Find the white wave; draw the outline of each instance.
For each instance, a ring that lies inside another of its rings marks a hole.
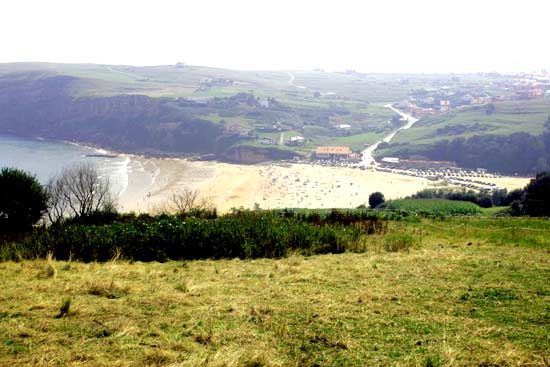
[[[117,176],[120,177],[121,181],[121,185],[122,187],[118,194],[118,197],[121,197],[127,189],[129,184],[129,165],[131,161],[131,159],[130,158],[126,156],[120,166],[116,173]]]

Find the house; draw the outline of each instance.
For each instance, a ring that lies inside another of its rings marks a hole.
[[[336,160],[345,159],[349,159],[353,154],[351,150],[348,146],[318,146],[315,151],[315,155],[317,158],[326,159]]]
[[[384,157],[383,159],[382,157],[382,162],[389,163],[398,164],[399,162],[399,158],[393,157]]]
[[[544,90],[540,88],[529,89],[528,94],[529,98],[532,98],[542,96],[544,95]]]
[[[297,146],[302,145],[305,143],[305,139],[301,136],[292,136],[294,137],[290,137],[287,142],[287,145],[293,146]]]
[[[450,101],[448,100],[440,100],[440,111],[442,112],[449,111],[450,109]]]
[[[277,143],[278,142],[274,139],[265,137],[263,138],[258,139],[258,141],[260,144],[269,145],[276,145]]]
[[[347,124],[339,124],[335,126],[337,129],[342,130],[347,130],[351,129],[351,125]]]
[[[432,108],[425,108],[419,107],[413,104],[411,104],[410,109],[410,113],[415,117],[416,117],[420,118],[430,114],[435,114],[435,110]]]

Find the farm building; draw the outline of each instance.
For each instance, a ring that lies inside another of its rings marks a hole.
[[[275,139],[271,138],[261,138],[257,141],[261,144],[268,145],[276,145],[277,143],[277,141]]]
[[[315,155],[317,158],[326,159],[336,160],[345,159],[349,159],[352,157],[353,153],[349,147],[345,146],[318,146],[315,151]]]
[[[300,136],[293,136],[288,139],[287,145],[294,146],[302,145],[306,142],[305,141],[304,137]]]

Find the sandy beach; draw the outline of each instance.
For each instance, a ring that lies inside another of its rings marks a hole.
[[[305,164],[284,164],[242,165],[213,162],[204,162],[170,158],[147,158],[136,156],[129,156],[131,160],[128,172],[128,185],[118,198],[121,211],[156,212],[163,210],[172,195],[187,189],[198,190],[201,198],[206,200],[221,212],[226,212],[234,208],[253,208],[257,203],[262,209],[279,208],[352,208],[368,203],[368,197],[372,192],[381,191],[388,200],[411,195],[422,189],[436,187],[433,181],[423,178],[376,171],[337,167],[328,167]],[[522,187],[528,182],[528,178],[503,177],[491,179],[485,179],[509,190]]]

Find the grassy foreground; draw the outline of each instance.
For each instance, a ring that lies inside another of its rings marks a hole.
[[[546,366],[550,358],[550,267],[548,222],[539,220],[463,220],[423,220],[417,223],[391,222],[389,234],[368,236],[356,253],[305,257],[294,255],[283,259],[174,261],[163,263],[131,263],[119,260],[103,263],[66,262],[48,259],[0,263],[3,281],[0,296],[0,365],[63,365],[92,366],[113,365],[132,366],[155,365],[192,366],[362,366],[366,365],[427,366]]]

